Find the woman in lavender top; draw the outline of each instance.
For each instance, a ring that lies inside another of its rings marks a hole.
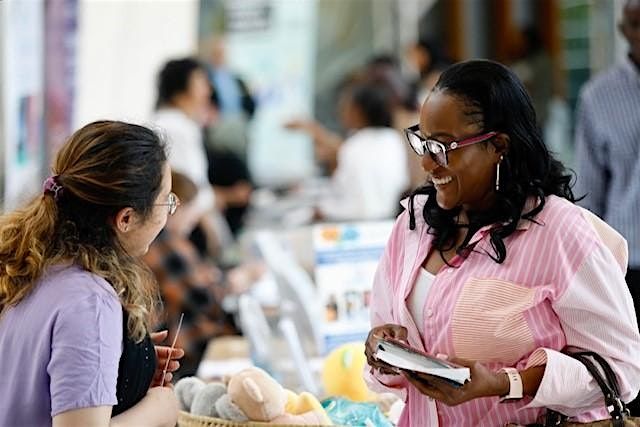
[[[177,418],[177,402],[161,371],[168,357],[179,359],[183,350],[171,352],[167,347],[154,346],[163,335],[149,336],[148,329],[158,301],[155,280],[139,260],[177,206],[178,201],[171,191],[171,179],[164,146],[155,133],[144,127],[120,122],[101,121],[89,124],[76,132],[60,150],[53,165],[53,175],[45,180],[43,193],[24,208],[0,217],[0,426],[174,426]],[[177,369],[178,361],[171,360],[169,371]]]

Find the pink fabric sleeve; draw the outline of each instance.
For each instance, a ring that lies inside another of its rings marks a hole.
[[[629,401],[636,396],[640,387],[640,362],[637,357],[640,352],[640,336],[631,297],[625,283],[623,270],[611,267],[617,265],[623,266],[610,250],[600,244],[587,256],[564,293],[552,303],[566,336],[567,345],[596,352],[607,360],[618,376],[622,400]],[[527,407],[547,407],[570,416],[601,409],[604,404],[602,394],[598,386],[582,363],[558,351],[540,347],[530,356],[527,366],[546,364],[545,372],[537,394]]]

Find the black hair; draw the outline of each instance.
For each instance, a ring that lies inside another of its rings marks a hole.
[[[439,207],[436,200],[436,189],[431,185],[426,185],[414,191],[410,200],[410,228],[416,228],[413,207],[413,198],[417,194],[425,194],[429,196],[423,211],[423,216],[429,227],[429,232],[434,235],[434,245],[442,253],[455,247],[458,228],[469,227],[467,235],[457,253],[464,253],[468,242],[475,231],[486,225],[497,224],[490,231],[491,246],[495,254],[487,254],[498,263],[502,263],[506,258],[505,238],[514,232],[521,218],[535,222],[535,216],[544,208],[546,196],[555,195],[575,203],[576,199],[571,189],[573,175],[556,159],[544,144],[530,97],[520,80],[506,67],[496,62],[485,60],[473,60],[455,64],[444,71],[435,86],[434,92],[440,91],[462,100],[468,109],[465,113],[476,118],[483,132],[495,131],[506,134],[510,140],[508,148],[500,165],[500,180],[493,207],[483,212],[468,212],[469,225],[458,225],[455,218],[461,211],[461,207],[445,210]],[[528,212],[523,212],[528,197],[536,198],[537,204]]]
[[[352,103],[360,110],[368,126],[375,127],[391,127],[393,120],[391,95],[387,89],[370,83],[362,83],[360,84],[355,84],[347,89],[347,95]]]
[[[156,109],[164,105],[171,104],[175,96],[185,92],[188,88],[189,80],[193,72],[198,69],[205,71],[204,67],[198,60],[191,58],[182,58],[168,61],[161,70],[158,75],[157,83],[158,89],[158,95],[156,105]]]

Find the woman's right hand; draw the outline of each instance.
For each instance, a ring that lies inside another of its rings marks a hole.
[[[159,386],[155,386],[150,388],[144,398],[131,408],[111,419],[110,427],[131,427],[143,425],[153,427],[175,427],[178,418],[179,408],[178,400],[172,388]],[[75,424],[73,425],[90,425],[89,424]]]
[[[375,358],[376,347],[379,339],[394,339],[400,341],[406,342],[407,338],[407,329],[402,326],[394,324],[386,324],[373,328],[369,333],[365,345],[365,353],[368,363],[372,369],[378,369],[383,374],[389,374],[396,375],[397,371],[386,363]]]
[[[149,388],[146,397],[144,398],[149,400],[151,404],[157,411],[154,415],[161,421],[161,425],[174,426],[176,425],[179,411],[179,405],[178,400],[172,388],[159,386]]]

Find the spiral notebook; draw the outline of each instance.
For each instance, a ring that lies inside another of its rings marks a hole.
[[[454,385],[460,386],[470,379],[470,372],[469,368],[451,363],[445,360],[437,358],[433,356],[411,347],[404,343],[399,341],[384,339],[378,341],[375,357],[379,360],[399,369],[424,373],[442,378],[448,380]]]

